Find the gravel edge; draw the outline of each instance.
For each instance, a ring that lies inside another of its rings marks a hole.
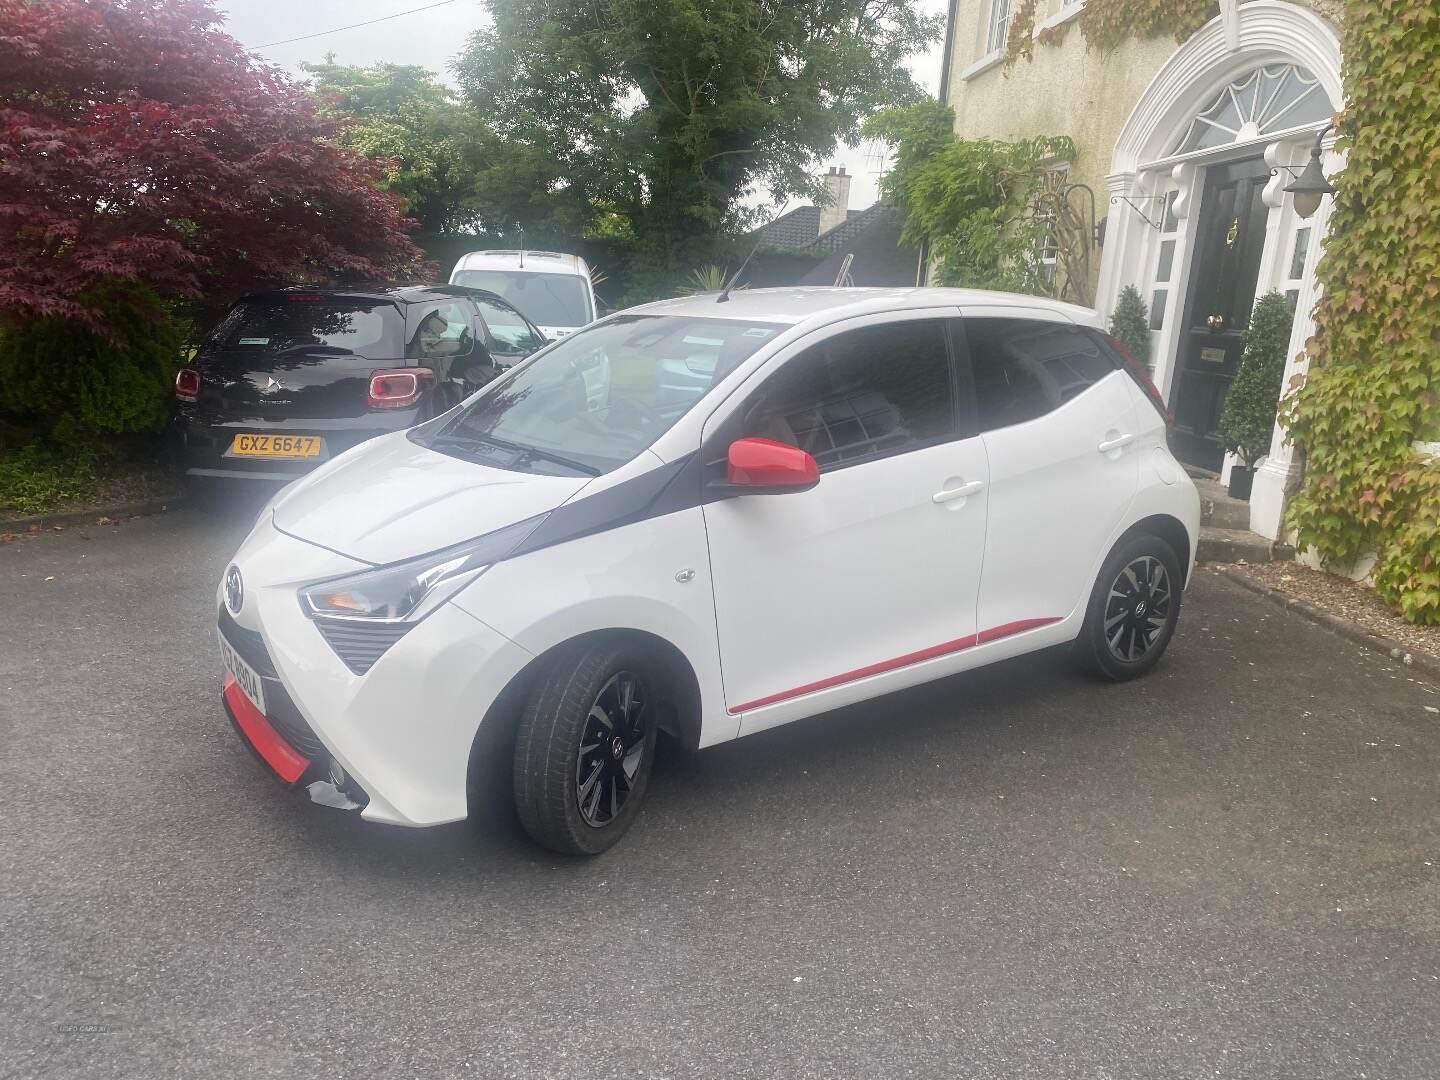
[[[172,497],[128,502],[80,511],[61,512],[0,520],[0,533],[26,533],[36,530],[43,531],[50,528],[99,524],[99,518],[114,520],[151,515],[183,507],[186,501],[183,495],[177,495]]]
[[[1212,564],[1213,570],[1282,608],[1296,613],[1338,635],[1424,673],[1431,678],[1440,680],[1440,658],[1371,633],[1352,621],[1324,610],[1306,601],[1293,597],[1250,576],[1238,565]]]

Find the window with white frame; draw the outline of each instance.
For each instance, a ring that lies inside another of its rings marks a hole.
[[[1162,331],[1165,325],[1170,298],[1178,268],[1176,256],[1179,239],[1180,224],[1173,208],[1179,191],[1171,190],[1164,194],[1163,204],[1160,210],[1160,223],[1157,252],[1149,301],[1149,329],[1153,332]]]
[[[987,54],[1004,50],[1010,18],[1010,0],[992,0],[986,50]]]
[[[1333,110],[1325,91],[1311,71],[1296,65],[1267,65],[1252,70],[1223,87],[1204,110],[1197,114],[1174,152],[1181,153],[1227,145],[1233,142],[1273,132],[1316,123],[1329,118]]]

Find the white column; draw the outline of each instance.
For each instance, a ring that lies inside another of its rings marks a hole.
[[[1108,207],[1100,272],[1096,290],[1095,305],[1100,314],[1108,321],[1119,293],[1124,284],[1122,269],[1126,261],[1126,253],[1131,243],[1133,213],[1129,205],[1118,200],[1121,195],[1130,195],[1135,189],[1136,174],[1131,171],[1107,175]]]
[[[1284,514],[1288,497],[1299,484],[1301,477],[1294,447],[1277,421],[1272,436],[1270,452],[1256,470],[1250,503],[1250,526],[1252,531],[1273,540],[1281,538],[1284,531]],[[1282,397],[1292,392],[1292,379],[1305,377],[1310,361],[1304,352],[1305,344],[1315,332],[1313,310],[1321,292],[1315,277],[1315,267],[1323,250],[1333,198],[1326,196],[1312,220],[1312,238],[1307,257],[1304,277],[1299,289],[1282,389]],[[1331,151],[1325,155],[1326,174],[1333,175],[1341,167],[1341,160]]]

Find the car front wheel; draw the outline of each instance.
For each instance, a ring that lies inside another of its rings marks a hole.
[[[1117,681],[1141,676],[1156,664],[1172,638],[1180,610],[1182,580],[1179,560],[1173,549],[1161,538],[1143,533],[1123,541],[1108,557],[1093,588],[1083,628],[1075,643],[1075,654],[1084,667],[1104,677]]]
[[[598,643],[561,653],[540,676],[530,694],[517,733],[513,771],[515,803],[522,825],[537,843],[560,853],[593,855],[608,849],[627,831],[640,809],[654,758],[656,731],[653,684],[645,658],[614,644]]]

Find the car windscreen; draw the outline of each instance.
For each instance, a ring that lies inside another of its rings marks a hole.
[[[536,325],[542,327],[578,327],[590,321],[591,317],[585,279],[575,275],[489,269],[485,270],[462,270],[455,275],[452,284],[483,289],[498,295],[515,307]]]
[[[394,358],[404,356],[404,317],[398,308],[390,302],[309,294],[292,294],[277,298],[256,299],[240,301],[208,336],[205,345],[216,348],[276,352],[314,348],[338,353],[347,352],[373,358]]]
[[[650,446],[714,386],[754,352],[786,328],[780,324],[714,318],[638,315],[617,316],[561,340],[489,387],[441,427],[412,434],[413,439],[436,450],[502,468],[552,473],[597,475],[620,466]]]

